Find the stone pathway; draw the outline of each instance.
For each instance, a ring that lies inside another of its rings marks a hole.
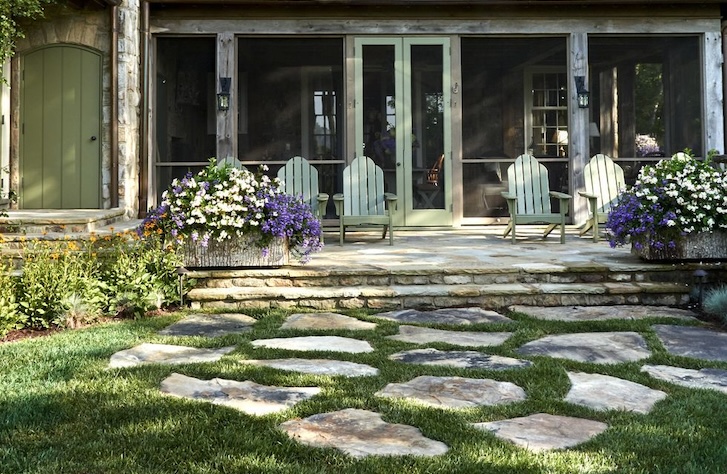
[[[502,344],[514,334],[510,332],[496,332],[490,333],[442,330],[423,327],[404,325],[399,326],[399,334],[386,337],[389,339],[418,344],[424,344],[434,342],[441,342],[457,346],[478,347],[497,346]]]
[[[435,365],[464,368],[472,368],[494,370],[501,370],[530,367],[533,363],[529,361],[494,355],[489,355],[474,351],[441,351],[431,348],[404,351],[390,355],[389,359],[405,363],[424,365]]]
[[[389,354],[390,360],[423,368],[437,366],[498,371],[526,370],[538,362],[487,353],[491,348],[502,345],[513,336],[513,332],[461,331],[460,326],[502,324],[518,324],[507,316],[477,308],[456,308],[431,311],[405,310],[381,313],[373,317],[399,323],[398,334],[387,336],[388,340],[426,346]],[[416,426],[387,423],[378,412],[352,408],[282,422],[278,428],[304,445],[335,448],[351,456],[390,455],[436,456],[446,453],[449,448],[441,441],[425,438]],[[175,372],[161,382],[160,391],[168,395],[228,406],[254,416],[281,413],[304,401],[322,396],[320,387],[263,386],[251,380],[198,379]],[[452,410],[517,403],[527,399],[527,391],[514,383],[483,377],[441,377],[423,374],[410,380],[380,385],[374,396]],[[514,351],[526,358],[537,356],[598,364],[636,363],[652,355],[641,333],[627,331],[552,334],[524,343]],[[529,450],[538,451],[570,448],[585,442],[609,428],[603,422],[537,412],[525,417],[472,423],[474,427]],[[604,374],[566,371],[571,386],[563,401],[598,411],[619,410],[647,414],[669,394],[642,384]],[[680,323],[699,324],[691,312],[664,307],[632,306],[542,308],[515,306],[510,309],[540,319],[576,322],[619,319],[672,318]],[[651,327],[667,351],[673,355],[709,361],[727,361],[727,334],[698,326],[656,324]],[[112,354],[108,368],[122,368],[145,364],[182,364],[215,362],[236,350],[236,346],[211,349],[154,343],[146,343]],[[235,359],[237,363],[251,367],[264,366],[283,371],[337,377],[379,377],[379,368],[366,364],[318,356],[277,359]],[[318,335],[251,340],[253,350],[264,348],[302,352],[359,354],[377,351],[364,336],[358,338]],[[200,336],[210,338],[252,330],[255,320],[242,314],[194,314],[158,332],[159,336]],[[705,368],[700,370],[645,364],[640,369],[650,377],[693,389],[709,389],[727,393],[727,370]],[[338,313],[294,313],[280,326],[281,331],[375,330],[378,325]],[[469,350],[439,350],[425,345],[434,343],[469,348]],[[448,326],[452,329],[432,328],[428,325]]]
[[[567,359],[582,362],[602,364],[609,364],[635,361],[650,357],[651,353],[648,349],[645,341],[641,335],[635,332],[600,332],[598,333],[580,333],[548,336],[525,344],[516,351],[520,354],[526,356],[544,356]]]
[[[248,332],[257,321],[255,319],[243,314],[230,314],[196,314],[190,315],[160,331],[158,334],[169,336],[191,336],[218,337],[230,334],[234,334]]]

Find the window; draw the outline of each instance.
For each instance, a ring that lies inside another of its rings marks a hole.
[[[554,70],[529,70],[525,79],[526,85],[525,95],[526,99],[526,112],[525,117],[528,122],[526,129],[525,142],[527,151],[537,157],[564,157],[568,155],[568,100],[567,77],[566,72],[559,68]]]

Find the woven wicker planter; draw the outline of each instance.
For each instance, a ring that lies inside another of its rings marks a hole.
[[[211,240],[207,247],[202,247],[199,243],[191,241],[185,241],[183,245],[183,257],[185,267],[190,268],[274,268],[289,264],[289,252],[287,240],[282,238],[274,240],[268,248],[264,249],[258,246],[253,238],[243,236],[238,238],[228,239],[221,242]]]
[[[727,232],[721,231],[717,231],[709,233],[703,233],[689,234],[682,237],[677,243],[676,248],[672,249],[657,249],[650,247],[645,247],[637,250],[632,244],[632,253],[647,261],[702,260],[727,260]]]

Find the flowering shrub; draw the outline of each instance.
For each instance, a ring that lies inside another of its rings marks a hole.
[[[659,161],[656,165],[643,167],[634,185],[620,194],[618,204],[611,209],[606,225],[610,232],[610,246],[615,247],[631,242],[637,250],[647,246],[659,250],[675,248],[680,237],[688,233],[707,232],[727,228],[727,174],[711,166],[711,154],[704,162],[685,154],[679,154],[672,158]]]
[[[210,164],[196,175],[189,174],[182,179],[174,179],[169,188],[163,193],[161,204],[149,212],[137,231],[142,235],[161,234],[179,243],[189,239],[206,247],[211,240],[221,241],[245,234],[257,236],[256,244],[264,249],[268,248],[276,238],[287,238],[289,247],[303,262],[307,261],[312,253],[322,248],[322,232],[320,222],[313,214],[311,208],[298,197],[285,194],[279,181],[263,175],[264,168],[257,174],[225,164],[220,166],[210,159]]]

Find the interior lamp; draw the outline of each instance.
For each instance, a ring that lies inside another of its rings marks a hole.
[[[585,87],[585,76],[574,76],[576,87],[578,108],[589,108],[589,91]]]
[[[227,111],[230,106],[230,95],[231,77],[219,77],[220,91],[217,95],[217,106],[218,110],[223,111]]]

